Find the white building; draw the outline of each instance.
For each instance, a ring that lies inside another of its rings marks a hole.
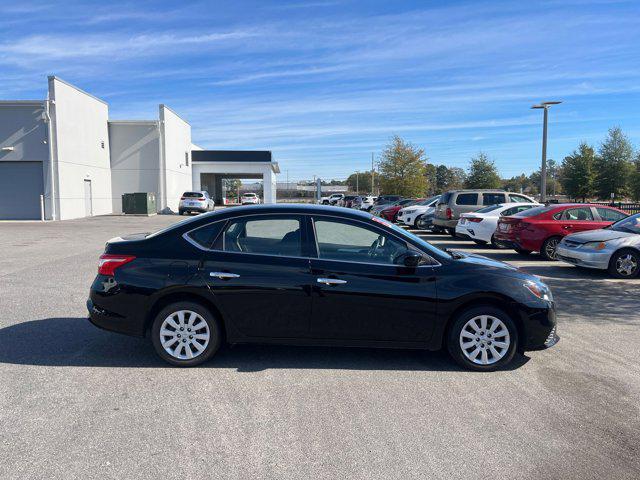
[[[52,75],[48,80],[48,100],[0,101],[0,219],[49,219],[60,220],[122,212],[123,193],[155,192],[157,211],[177,211],[180,197],[183,191],[209,189],[219,205],[222,198],[222,178],[261,178],[264,183],[264,202],[275,202],[275,174],[279,172],[277,163],[272,161],[270,152],[230,152],[202,150],[191,143],[191,125],[166,106],[160,104],[157,120],[110,120],[107,103]],[[192,150],[196,151],[199,158],[195,165],[192,161]]]

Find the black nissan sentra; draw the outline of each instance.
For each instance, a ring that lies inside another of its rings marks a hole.
[[[365,213],[335,207],[296,205],[264,205],[227,209],[194,217],[153,234],[141,234],[108,240],[87,304],[91,322],[98,327],[125,334],[150,337],[159,356],[175,366],[194,366],[211,358],[223,342],[410,348],[433,350],[446,348],[459,364],[473,370],[492,370],[508,365],[516,352],[550,347],[558,341],[553,297],[548,287],[537,278],[509,265],[480,256],[439,249],[396,226]]]

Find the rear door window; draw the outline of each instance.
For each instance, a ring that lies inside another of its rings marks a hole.
[[[494,205],[502,203],[505,203],[505,194],[503,193],[484,193],[483,196],[483,205]]]
[[[233,220],[229,223],[222,236],[222,247],[223,251],[284,256],[302,256],[301,218],[294,216],[280,216],[272,218],[266,217],[262,218],[240,219]]]
[[[477,205],[478,203],[478,194],[476,193],[461,193],[457,195],[456,200],[456,205]]]
[[[516,194],[509,194],[510,197],[512,202],[532,203],[532,200],[524,196]]]
[[[572,208],[565,210],[563,220],[572,221],[593,221],[593,216],[590,207],[581,207],[579,208]]]
[[[601,207],[596,207],[596,210],[602,221],[607,221],[616,222],[623,219],[628,216],[624,214],[615,210],[610,209]]]
[[[201,247],[207,249],[211,248],[213,243],[224,226],[225,221],[218,221],[191,231],[186,234],[192,242],[195,243]]]

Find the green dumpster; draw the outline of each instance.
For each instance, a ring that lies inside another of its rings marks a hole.
[[[122,195],[122,210],[124,214],[130,214],[149,215],[157,213],[156,206],[156,201],[155,192],[138,192],[136,193],[127,193]]]

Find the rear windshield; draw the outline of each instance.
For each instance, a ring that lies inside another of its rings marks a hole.
[[[204,195],[200,192],[186,192],[181,196],[188,198],[195,198],[203,196]]]
[[[254,197],[257,195],[254,193],[247,193],[242,196],[249,197]]]
[[[490,205],[492,206],[485,207],[481,209],[476,211],[476,213],[487,213],[497,209],[501,207],[501,205]]]
[[[531,217],[546,213],[556,208],[556,206],[540,206],[542,207],[537,207],[526,210],[518,213],[512,216],[519,217]]]

